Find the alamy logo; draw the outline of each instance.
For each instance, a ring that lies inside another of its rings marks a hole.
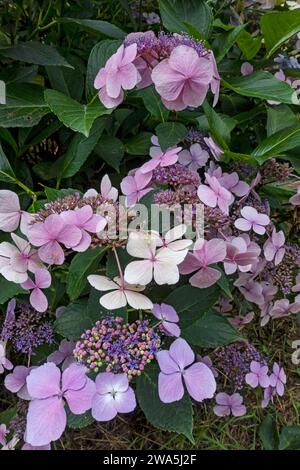
[[[0,80],[0,104],[6,104],[6,86],[4,81]]]
[[[295,350],[292,355],[292,363],[296,365],[299,365],[300,363],[300,340],[296,340],[292,342],[292,348],[295,349]]]

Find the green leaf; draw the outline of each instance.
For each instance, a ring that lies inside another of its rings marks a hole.
[[[95,121],[92,127],[88,137],[86,137],[81,134],[76,134],[70,142],[67,152],[57,160],[50,169],[49,177],[53,177],[57,176],[60,180],[66,178],[74,176],[80,169],[85,162],[97,143],[106,125],[106,117],[102,116]]]
[[[64,23],[73,23],[81,27],[79,29],[84,29],[91,32],[99,33],[108,37],[115,39],[122,39],[125,37],[126,33],[117,26],[106,21],[98,20],[87,19],[73,18],[59,18],[58,21]]]
[[[167,297],[166,302],[174,307],[178,314],[184,314],[181,316],[181,323],[184,327],[189,325],[190,320],[193,316],[197,319],[200,313],[208,311],[215,303],[218,299],[219,295],[219,288],[214,286],[206,289],[195,288],[188,284],[177,288]]]
[[[297,125],[299,121],[296,116],[293,112],[288,105],[282,104],[275,107],[267,107],[267,135],[269,136],[275,133],[280,130]]]
[[[27,291],[23,289],[20,285],[9,281],[4,278],[4,277],[0,276],[0,304],[3,304],[9,300],[20,294],[23,294],[27,292]]]
[[[206,99],[202,105],[210,128],[211,133],[217,142],[224,150],[228,148],[228,144],[231,138],[231,131],[234,127],[236,123],[232,118],[224,117],[214,111],[214,110],[208,103]]]
[[[267,51],[267,57],[269,57],[284,43],[289,39],[300,31],[300,12],[297,8],[296,10],[288,11],[272,12],[261,15],[260,25],[262,33],[264,37],[265,42]]]
[[[104,255],[106,251],[106,247],[99,247],[95,248],[91,248],[86,251],[81,253],[77,253],[74,257],[71,262],[67,279],[67,292],[71,300],[77,299],[85,288],[87,284],[87,276],[93,273],[97,268],[100,261]]]
[[[17,410],[16,406],[13,406],[1,412],[0,413],[0,422],[1,424],[5,424],[8,428],[8,426],[13,418],[14,418],[17,412]]]
[[[66,61],[58,52],[54,47],[45,44],[40,42],[30,41],[28,42],[22,42],[17,45],[5,48],[1,47],[0,50],[0,55],[16,60],[27,63],[41,65],[45,66],[49,65],[56,66],[61,66],[73,68],[73,66]]]
[[[124,155],[124,146],[122,142],[117,138],[112,136],[104,135],[100,139],[94,150],[94,152],[102,158],[107,164],[113,168],[119,173],[119,168]]]
[[[263,445],[264,450],[274,450],[278,449],[278,434],[276,426],[276,422],[273,416],[269,415],[267,415],[262,422],[259,428],[259,435]]]
[[[47,199],[49,202],[54,201],[57,199],[63,198],[72,194],[74,194],[80,192],[76,189],[69,188],[67,189],[63,189],[59,190],[54,188],[44,187],[44,191],[47,197]]]
[[[82,429],[90,425],[95,421],[93,417],[92,416],[90,411],[85,412],[84,414],[78,415],[73,414],[68,408],[67,413],[67,426],[72,429]]]
[[[6,105],[0,105],[0,126],[5,128],[10,127],[31,127],[37,124],[44,115],[50,112],[47,104],[45,103],[43,94],[44,90],[43,87],[37,85],[26,83],[15,83],[7,86],[6,91]]]
[[[292,127],[291,128],[283,129],[275,133],[268,137],[259,144],[252,153],[252,155],[260,164],[270,157],[276,157],[274,156],[284,155],[287,151],[292,149],[300,145],[300,126]]]
[[[234,29],[227,33],[222,34],[222,35],[218,43],[220,43],[220,47],[217,48],[216,54],[216,58],[217,62],[220,62],[235,43],[243,30],[245,26],[246,25],[241,25],[234,28]]]
[[[225,345],[241,339],[241,335],[239,333],[224,316],[213,311],[209,311],[198,315],[197,319],[184,328],[181,329],[181,336],[187,340],[190,343],[196,346],[205,347],[215,347]],[[193,315],[194,319],[195,315]]]
[[[212,11],[205,0],[159,0],[159,8],[163,24],[169,31],[177,33],[189,32],[185,23],[188,23],[197,28],[206,39],[209,35],[212,27],[213,17]]]
[[[57,333],[69,340],[78,340],[84,331],[92,326],[92,323],[87,311],[87,308],[86,304],[80,303],[75,303],[73,304],[69,304],[67,308],[59,318],[57,318],[54,324],[55,330]]]
[[[125,142],[124,141],[125,148],[127,153],[131,155],[149,155],[149,151],[151,144],[151,139],[152,133],[146,132],[140,132],[140,133],[132,137]]]
[[[243,30],[238,36],[237,41],[238,47],[240,48],[247,60],[250,60],[254,58],[258,52],[260,50],[262,41],[261,37],[254,37],[249,33],[247,31]]]
[[[59,119],[63,124],[76,132],[80,132],[88,138],[91,127],[96,118],[106,114],[110,114],[113,110],[105,108],[103,104],[99,100],[87,105],[83,105],[58,91],[54,90],[45,90],[45,99],[51,110]]]
[[[2,148],[1,143],[0,144],[0,181],[8,183],[14,183],[16,179],[16,177],[6,156]]]
[[[148,87],[140,90],[138,90],[138,95],[143,99],[144,105],[151,115],[156,118],[160,121],[163,122],[167,121],[169,116],[169,110],[166,109],[162,102],[161,98],[152,85]]]
[[[81,100],[85,82],[84,77],[79,67],[74,60],[73,62],[74,66],[74,70],[65,67],[53,66],[47,66],[46,71],[52,88],[63,93],[64,94],[69,96],[76,100],[80,101]]]
[[[158,369],[153,367],[148,367],[137,380],[137,386],[136,391],[138,402],[148,421],[153,425],[165,431],[174,432],[185,435],[192,443],[194,442],[192,433],[193,427],[193,413],[191,400],[186,392],[185,396],[180,400],[169,404],[162,403],[158,395]]]
[[[86,95],[88,102],[96,95],[97,91],[94,87],[94,81],[97,74],[100,68],[104,67],[106,62],[116,51],[122,42],[118,40],[103,40],[95,45],[92,49],[88,61],[86,79]]]
[[[259,71],[247,76],[222,80],[223,86],[232,90],[241,95],[245,96],[277,101],[289,104],[300,104],[295,90],[291,86],[284,82],[276,79],[270,72]]]
[[[176,145],[179,142],[183,140],[187,133],[187,129],[183,124],[175,122],[170,122],[166,123],[162,123],[158,125],[155,129],[158,140],[162,150],[165,150]]]
[[[0,128],[0,139],[1,139],[9,144],[16,154],[18,153],[18,146],[15,140],[11,134],[8,130],[4,128]]]
[[[280,433],[279,440],[279,450],[300,450],[300,426],[294,425],[296,426],[289,426],[283,427],[283,428]]]

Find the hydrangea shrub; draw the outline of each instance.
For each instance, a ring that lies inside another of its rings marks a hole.
[[[61,18],[60,44],[72,46],[58,51],[47,31],[57,27],[57,19],[30,32],[26,43],[20,40],[14,45],[8,34],[5,48],[0,47],[0,59],[6,67],[0,78],[6,85],[5,103],[0,105],[0,305],[0,371],[2,384],[12,406],[0,414],[0,444],[3,449],[50,449],[68,427],[78,428],[112,420],[140,408],[152,426],[184,435],[193,443],[193,411],[204,406],[219,419],[245,416],[253,401],[263,408],[278,407],[290,380],[281,356],[269,357],[253,334],[253,324],[262,331],[295,325],[300,308],[300,247],[298,243],[300,194],[298,150],[300,146],[298,41],[291,18],[299,18],[299,10],[290,5],[270,13],[270,2],[246,2],[244,11],[217,10],[215,3],[160,0],[157,12],[145,12],[143,30],[138,32],[134,14],[125,29],[99,19],[91,25],[71,14]],[[86,30],[102,35],[97,40],[87,32],[82,45],[74,33]],[[258,4],[259,22],[248,4]],[[38,34],[45,30],[45,39]]]

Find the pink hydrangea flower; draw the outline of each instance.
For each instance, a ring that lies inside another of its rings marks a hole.
[[[209,155],[207,151],[203,149],[199,143],[195,143],[190,146],[189,150],[185,149],[179,153],[179,163],[185,166],[187,166],[190,170],[195,171],[204,166],[207,162],[209,158]]]
[[[0,273],[8,280],[17,283],[21,283],[26,281],[28,277],[28,271],[34,272],[42,266],[40,259],[36,250],[32,250],[29,242],[13,233],[11,235],[15,245],[8,242],[4,242],[0,243]]]
[[[160,166],[160,167],[164,167],[172,165],[176,163],[178,159],[178,154],[182,149],[182,147],[175,147],[169,148],[164,152],[159,145],[158,139],[156,136],[152,136],[151,140],[155,145],[151,147],[149,153],[151,157],[151,160],[142,165],[139,171],[144,174],[151,172],[156,168]]]
[[[192,253],[188,253],[184,261],[180,266],[180,273],[185,275],[198,271],[188,280],[193,287],[205,288],[209,287],[219,280],[221,276],[221,272],[218,270],[209,266],[210,265],[223,261],[226,255],[226,242],[219,239],[212,239],[208,241],[202,239],[195,242],[193,254]]]
[[[250,365],[250,372],[246,374],[245,379],[246,383],[252,387],[252,388],[256,388],[259,384],[262,388],[267,388],[270,384],[270,380],[268,374],[268,366],[267,366],[256,361],[252,361]]]
[[[266,231],[265,227],[271,222],[269,218],[266,214],[262,214],[258,213],[256,209],[250,206],[246,206],[241,209],[241,213],[242,217],[237,219],[234,224],[236,228],[242,231],[248,231],[252,229],[256,234],[263,235]]]
[[[272,261],[274,258],[274,262],[275,266],[276,266],[281,263],[285,253],[284,242],[285,244],[285,237],[283,231],[276,232],[276,230],[274,227],[271,238],[268,238],[264,245],[264,254],[267,261]]]
[[[8,374],[5,378],[4,384],[7,390],[11,391],[12,393],[16,393],[18,397],[24,400],[30,400],[30,396],[28,392],[26,380],[31,371],[34,367],[16,366],[12,373]]]
[[[261,407],[264,409],[265,408],[269,405],[270,401],[273,402],[274,396],[276,396],[276,390],[274,387],[270,386],[264,389],[264,397],[261,403]]]
[[[288,299],[279,299],[281,300],[276,300],[273,307],[271,308],[270,312],[270,316],[274,318],[283,318],[289,316],[289,315],[298,313],[300,310],[300,302],[296,302],[291,304],[290,303]]]
[[[258,258],[258,254],[256,250],[252,251],[248,249],[247,243],[243,237],[232,237],[227,243],[226,256],[224,262],[224,269],[226,274],[233,274],[239,268],[241,271],[246,272],[250,270],[252,265]]]
[[[100,69],[94,81],[94,87],[99,90],[99,98],[106,108],[113,108],[119,105],[124,99],[124,90],[129,90],[133,89],[141,78],[136,67],[133,63],[136,57],[137,51],[137,44],[132,44],[127,47],[122,45],[118,48],[117,52],[110,57],[106,63],[105,67]]]
[[[217,144],[212,137],[204,137],[204,141],[207,146],[208,146],[211,153],[215,159],[215,160],[219,161],[224,152],[223,151]]]
[[[73,364],[66,369],[62,374],[57,366],[53,363],[49,362],[31,371],[27,379],[28,392],[32,399],[29,405],[25,440],[30,444],[34,446],[42,446],[47,444],[60,438],[66,426],[67,418],[65,406],[66,401],[72,413],[77,414],[82,414],[91,408],[92,400],[95,393],[95,385],[93,381],[86,376],[85,367],[77,364]]]
[[[73,363],[75,362],[75,359],[73,354],[76,344],[74,341],[69,341],[65,339],[63,340],[62,340],[57,351],[55,351],[48,356],[47,361],[48,362],[52,362],[57,365],[62,364],[62,369],[63,371],[67,368]]]
[[[296,205],[300,205],[300,186],[298,186],[297,191],[297,193],[290,198],[289,201],[291,204]]]
[[[148,187],[152,177],[152,172],[144,174],[137,170],[134,175],[135,176],[130,175],[125,177],[122,181],[120,186],[123,193],[126,196],[125,201],[127,207],[133,206],[135,204],[153,188]]]
[[[51,286],[51,276],[49,272],[45,269],[38,269],[35,273],[35,277],[34,281],[29,278],[23,283],[20,285],[24,288],[32,291],[29,299],[31,304],[33,308],[39,312],[45,312],[48,307],[48,301],[46,295],[42,291],[42,289],[45,289]]]
[[[5,344],[4,342],[0,342],[0,374],[2,374],[6,368],[6,370],[10,370],[13,369],[13,365],[6,357]]]
[[[195,359],[195,355],[191,348],[185,340],[181,338],[177,338],[171,345],[169,350],[162,350],[157,353],[157,360],[159,364],[161,372],[159,373],[158,386],[159,397],[162,402],[166,403],[170,403],[181,400],[184,394],[184,385],[193,399],[200,402],[207,398],[212,398],[216,389],[216,382],[212,371],[203,363],[198,362],[194,363]]]
[[[137,232],[131,232],[127,244],[127,250],[130,255],[142,259],[139,261],[134,261],[128,264],[125,269],[124,276],[125,281],[131,284],[136,284],[147,285],[154,279],[158,285],[169,284],[176,284],[179,279],[179,273],[178,266],[184,259],[187,253],[187,249],[177,251],[164,247],[157,249],[161,241],[159,235],[160,234]]]
[[[33,216],[25,211],[21,210],[19,199],[16,193],[9,190],[0,190],[0,230],[7,232],[12,232],[16,230],[20,225],[21,232],[26,235],[28,228],[28,223],[32,220]]]
[[[102,296],[99,301],[102,306],[109,310],[119,309],[128,305],[135,309],[151,309],[153,306],[151,300],[144,295],[140,293],[144,288],[145,286],[129,284],[120,278],[117,277],[112,280],[105,276],[95,275],[88,276],[88,281],[92,287],[100,291],[113,291]]]
[[[168,336],[172,336],[179,337],[181,332],[179,326],[176,324],[179,322],[179,318],[174,308],[170,305],[164,303],[160,304],[154,304],[152,310],[153,315],[160,320],[164,331]]]
[[[69,248],[73,247],[79,244],[82,238],[82,233],[80,229],[71,225],[66,225],[62,218],[57,214],[50,214],[44,222],[35,222],[30,228],[27,235],[30,243],[39,248],[38,253],[41,260],[51,265],[55,264],[59,265],[63,264],[65,258],[63,248],[59,245],[62,244]]]
[[[226,394],[228,393],[221,392],[216,395],[216,401],[217,405],[213,409],[214,413],[219,417],[230,416],[231,414],[236,417],[246,415],[246,408],[243,404],[243,397],[239,393],[235,393],[231,395]]]
[[[212,372],[215,378],[219,375],[217,371],[213,366],[213,363],[210,357],[208,356],[201,356],[197,355],[196,360],[197,358],[197,362],[200,362],[206,365]]]
[[[258,305],[264,305],[263,287],[261,283],[257,282],[251,278],[249,278],[244,274],[239,276],[239,278],[233,283],[238,288],[245,298],[247,300]]]
[[[91,243],[91,235],[87,232],[94,233],[99,232],[103,230],[107,224],[107,220],[103,216],[94,214],[91,206],[87,205],[75,210],[65,211],[61,213],[61,217],[66,224],[72,226],[77,227],[81,232],[81,238],[80,242],[76,245],[71,248],[75,251],[82,252],[86,251],[89,247]]]
[[[200,200],[202,202],[206,205],[213,208],[217,206],[221,209],[221,211],[228,215],[229,213],[229,205],[233,203],[234,198],[230,192],[224,187],[223,187],[215,176],[210,176],[207,172],[205,175],[208,186],[203,184],[198,187],[197,193]]]
[[[276,391],[279,396],[283,396],[284,392],[284,388],[287,381],[287,378],[284,369],[280,367],[278,363],[275,362],[273,365],[273,371],[270,377],[270,384]]]
[[[160,95],[165,106],[169,109],[179,111],[184,109],[189,106],[196,107],[200,106],[203,102],[206,96],[209,85],[213,78],[213,71],[212,62],[208,59],[203,57],[199,57],[196,51],[189,46],[181,45],[174,48],[169,58],[162,61],[155,66],[151,74],[156,90]]]
[[[167,247],[172,250],[176,251],[180,251],[187,248],[193,244],[192,240],[188,239],[184,239],[182,238],[184,234],[185,234],[187,230],[187,226],[183,224],[180,224],[167,231],[163,236],[161,242],[162,240],[162,245],[163,247]]]
[[[242,181],[239,180],[239,175],[235,172],[231,172],[233,173],[223,173],[220,178],[218,178],[220,184],[224,187],[230,192],[234,194],[239,197],[241,197],[249,193],[249,186],[246,182]]]
[[[100,192],[101,196],[107,200],[111,200],[114,202],[116,202],[118,198],[118,190],[114,187],[112,185],[109,177],[106,173],[103,177],[100,184]],[[98,192],[94,189],[90,188],[83,196],[85,198],[92,197],[96,197],[98,196]]]
[[[248,62],[244,62],[241,67],[241,73],[243,76],[250,75],[253,73],[254,69],[252,65]]]
[[[239,315],[229,319],[229,322],[234,326],[239,329],[241,329],[246,325],[250,323],[251,323],[254,318],[255,315],[254,312],[250,312],[244,316]]]
[[[131,413],[136,407],[136,401],[133,389],[129,386],[129,382],[126,374],[116,374],[104,372],[97,375],[95,383],[96,385],[96,392],[92,401],[92,415],[96,421],[107,421],[111,420],[119,413]]]

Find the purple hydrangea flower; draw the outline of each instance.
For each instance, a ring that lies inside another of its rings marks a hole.
[[[157,358],[161,371],[158,380],[158,390],[161,401],[165,403],[171,403],[182,399],[184,392],[184,384],[189,394],[197,401],[202,401],[206,398],[212,398],[216,389],[216,382],[212,372],[204,363],[193,363],[195,359],[195,355],[188,343],[183,338],[177,338],[171,345],[169,350],[162,350],[157,353]]]
[[[278,363],[275,362],[273,365],[273,372],[270,377],[270,385],[276,389],[276,391],[279,396],[283,396],[284,392],[284,387],[287,381],[287,378],[284,369],[280,367]]]
[[[95,383],[96,385],[96,393],[93,398],[92,403],[92,416],[98,421],[108,421],[114,418],[119,413],[128,413],[133,411],[136,406],[136,401],[133,389],[129,386],[129,382],[126,374],[116,374],[103,372],[97,375]]]
[[[243,397],[239,393],[235,393],[231,395],[221,392],[216,395],[216,401],[217,405],[213,409],[214,413],[218,416],[222,417],[226,416],[230,416],[231,414],[236,417],[245,415],[246,411],[246,407],[242,404],[243,402]]]
[[[250,372],[246,375],[245,379],[246,383],[252,387],[252,388],[256,388],[259,385],[264,388],[267,388],[270,384],[270,380],[268,376],[268,366],[264,365],[263,366],[260,362],[254,361],[252,361],[250,365]]]
[[[161,324],[163,332],[169,336],[173,336],[180,337],[180,329],[177,323],[180,320],[174,308],[170,305],[162,303],[161,305],[155,303],[152,310],[153,315],[160,320],[161,320]]]

